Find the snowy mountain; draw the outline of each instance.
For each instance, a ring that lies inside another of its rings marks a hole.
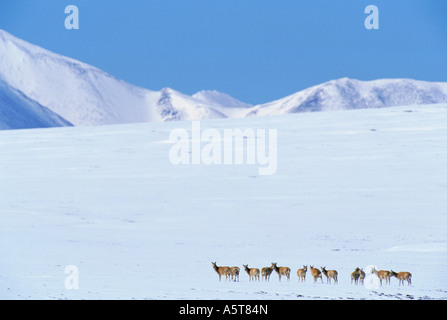
[[[96,68],[72,59],[58,55],[14,37],[6,32],[0,30],[0,75],[13,87],[21,91],[32,99],[45,106],[66,119],[75,125],[94,125],[149,120],[147,101],[150,95],[149,91],[132,86],[109,75]]]
[[[312,111],[322,111],[377,108],[397,106],[428,104],[442,103],[447,102],[447,83],[426,82],[408,79],[383,79],[371,81],[363,81],[346,78],[334,80],[312,87],[275,101],[253,107],[248,114],[249,116],[256,115],[276,115]]]
[[[242,102],[224,93],[214,90],[203,90],[193,95],[192,97],[210,105],[218,106],[226,108],[247,108],[252,107],[252,105]]]
[[[28,97],[28,101],[33,100],[72,124],[78,126],[183,120],[197,120],[221,118],[238,118],[257,115],[258,116],[276,115],[312,111],[322,111],[388,107],[393,106],[442,103],[447,102],[447,83],[426,82],[407,79],[386,79],[370,81],[362,81],[346,78],[331,81],[312,87],[275,101],[255,106],[242,102],[226,94],[211,90],[204,90],[190,96],[168,88],[156,91],[138,87],[118,79],[97,68],[70,58],[59,55],[19,39],[0,29],[0,78],[5,80],[4,88],[15,88]],[[4,114],[11,111],[11,105],[8,111],[0,110]],[[5,117],[3,126],[8,127]],[[9,91],[3,95],[10,95]],[[26,104],[21,108],[27,108]]]
[[[195,120],[208,119],[225,118],[228,116],[219,110],[218,106],[214,106],[205,101],[199,100],[193,97],[181,93],[169,88],[164,88],[159,92],[160,96],[155,104],[157,111],[160,116],[162,121],[185,120]]]
[[[167,88],[160,91],[152,91],[132,85],[116,78],[90,65],[54,53],[19,39],[4,31],[0,30],[0,76],[11,86],[21,91],[32,99],[45,106],[77,126],[127,123],[157,121],[180,120],[198,120],[206,118],[221,118],[227,116],[211,106],[207,102],[180,93],[174,90]]]
[[[50,110],[42,106],[36,102],[30,99],[21,92],[11,87],[0,79],[0,130],[9,129],[43,128],[50,127],[72,126],[69,122],[64,119]]]
[[[247,113],[249,109],[253,107],[253,105],[242,102],[224,93],[214,90],[203,90],[193,95],[192,97],[204,103],[204,104],[211,105],[217,110],[229,117],[233,118],[244,117]]]

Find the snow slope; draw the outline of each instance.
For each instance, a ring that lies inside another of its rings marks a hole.
[[[83,63],[51,52],[21,40],[0,29],[0,74],[9,85],[20,90],[32,99],[45,106],[66,119],[75,125],[83,125],[106,124],[128,122],[137,122],[151,117],[146,106],[146,101],[150,92],[130,85],[111,76],[96,68]]]
[[[334,80],[306,89],[284,98],[268,103],[256,106],[247,115],[278,115],[292,113],[314,111],[325,111],[389,107],[393,106],[430,104],[443,103],[447,102],[447,83],[443,82],[438,83],[434,82],[419,81],[410,79],[382,79],[371,81],[363,81],[346,78]]]
[[[134,86],[116,78],[90,65],[54,53],[19,39],[0,29],[0,77],[11,87],[19,90],[31,99],[44,106],[76,126],[168,121],[179,120],[195,120],[225,118],[237,118],[256,115],[278,115],[309,111],[320,111],[386,107],[403,105],[447,103],[447,83],[439,83],[419,81],[408,79],[384,79],[372,81],[362,81],[345,78],[334,80],[312,87],[275,101],[255,106],[249,105],[218,91],[210,90],[201,91],[191,96],[186,95],[170,88],[154,91]]]
[[[58,115],[25,96],[24,94],[8,85],[0,79],[0,130],[9,129],[42,128],[50,127],[71,126],[69,122],[62,118]]]
[[[167,88],[160,91],[152,91],[132,85],[116,78],[94,67],[76,60],[56,54],[17,38],[5,31],[0,30],[0,76],[11,86],[21,91],[32,99],[45,106],[77,126],[130,123],[173,120],[183,120],[227,117],[222,113],[202,101]]]
[[[0,299],[11,299],[447,299],[447,170],[447,104],[333,112],[303,113],[284,116],[201,121],[201,128],[230,129],[278,129],[278,170],[274,176],[258,176],[258,165],[172,165],[168,156],[172,144],[168,142],[171,130],[179,127],[191,131],[190,121],[7,131],[0,131],[0,258]],[[218,265],[247,265],[260,268],[274,262],[292,268],[291,282],[280,281],[274,273],[269,282],[249,282],[247,274],[242,271],[239,282],[220,282],[210,262],[215,260]],[[391,286],[351,286],[350,274],[357,266],[365,268],[371,265],[396,271],[410,271],[413,275],[412,286],[399,287],[396,279],[391,279]],[[339,285],[314,284],[308,273],[305,283],[298,283],[295,271],[303,265],[325,266],[339,271]],[[67,289],[65,268],[71,265],[78,267],[79,289]]]
[[[201,101],[206,104],[210,105],[219,106],[225,108],[247,108],[252,107],[252,105],[242,102],[224,93],[214,90],[203,90],[196,93],[192,97]]]
[[[208,105],[212,105],[214,109],[219,110],[227,116],[231,118],[245,117],[249,109],[253,107],[252,105],[242,102],[224,93],[214,90],[203,90],[191,96],[194,98],[199,100]]]
[[[194,120],[209,119],[224,118],[228,117],[224,113],[204,102],[169,88],[165,88],[160,91],[160,96],[157,102],[157,107],[161,116],[161,121],[188,120]]]

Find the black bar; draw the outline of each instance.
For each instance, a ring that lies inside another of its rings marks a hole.
[[[96,301],[92,300],[60,301],[2,301],[5,314],[9,309],[16,314],[26,310],[32,311],[34,315],[53,315],[88,318],[110,316],[114,318],[137,319],[164,319],[168,320],[177,319],[281,319],[281,317],[290,318],[315,318],[343,316],[344,319],[351,316],[357,320],[361,317],[385,314],[387,318],[394,315],[400,319],[416,316],[416,312],[429,311],[431,315],[436,315],[440,312],[445,310],[446,301],[436,300],[408,300],[404,301],[394,300],[263,300],[138,300]],[[32,305],[22,307],[20,303]]]

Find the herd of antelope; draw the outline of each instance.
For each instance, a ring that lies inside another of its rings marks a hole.
[[[248,265],[243,265],[244,269],[247,273],[249,277],[249,281],[260,281],[260,277],[265,281],[269,281],[271,275],[274,270],[277,273],[281,282],[281,276],[285,276],[289,282],[290,280],[291,268],[282,266],[278,268],[277,263],[272,263],[270,267],[265,267],[260,270],[257,268],[249,268]],[[396,277],[399,281],[399,286],[406,281],[410,287],[412,274],[408,272],[398,272],[383,270],[376,270],[374,266],[371,269],[371,274],[377,275],[381,286],[384,279],[386,284],[390,284],[391,277]],[[313,266],[310,266],[310,272],[315,284],[319,278],[323,284],[323,275],[325,276],[328,284],[331,284],[331,280],[336,285],[338,282],[338,272],[335,270],[326,270],[326,267],[321,267],[321,271]],[[212,266],[219,276],[219,281],[221,281],[222,276],[225,276],[225,280],[239,281],[240,268],[236,266],[217,266],[216,262],[212,262]],[[357,267],[351,274],[351,284],[364,284],[364,280],[366,275],[363,269]],[[304,283],[308,269],[306,265],[297,270],[298,281]]]

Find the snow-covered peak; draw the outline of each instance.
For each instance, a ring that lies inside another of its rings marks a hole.
[[[97,68],[82,62],[56,54],[17,38],[3,30],[0,34],[0,79],[4,79],[8,84],[22,92],[32,99],[68,120],[75,125],[93,125],[176,120],[197,120],[228,117],[232,110],[222,113],[221,105],[208,100],[200,99],[183,94],[171,88],[165,88],[159,91],[153,91],[135,86],[118,79]],[[231,101],[233,106],[236,100],[232,101],[231,97],[227,96],[225,101]],[[213,93],[217,96],[218,92]]]
[[[0,30],[0,78],[11,88],[16,89],[32,100],[75,125],[94,125],[177,120],[199,120],[213,118],[228,118],[258,115],[274,115],[310,111],[320,111],[386,107],[403,105],[430,104],[447,102],[447,83],[426,82],[408,79],[383,79],[371,81],[364,81],[347,78],[332,80],[306,89],[275,101],[255,106],[240,101],[226,94],[213,90],[204,90],[190,96],[170,88],[154,91],[138,87],[120,80],[97,68],[84,63],[52,52],[17,38],[5,31]]]
[[[252,107],[252,105],[242,102],[232,97],[227,94],[214,90],[202,90],[193,95],[192,97],[197,99],[207,104],[213,105],[217,105],[222,107],[235,108],[247,108]]]
[[[342,79],[333,80],[309,88],[286,97],[272,102],[256,106],[251,109],[248,115],[276,115],[290,113],[313,111],[323,111],[374,108],[409,105],[442,103],[447,102],[447,83],[441,82],[428,82],[409,79],[382,79],[370,81],[364,81],[347,78],[340,78]]]
[[[0,42],[0,77],[13,87],[21,91],[29,97],[76,125],[92,125],[148,121],[149,119],[146,101],[147,90],[136,87],[119,80],[108,74],[96,68],[81,62],[51,52],[21,40],[7,33],[3,32]]]
[[[185,120],[216,119],[214,118],[226,118],[227,116],[212,105],[205,103],[202,101],[195,98],[179,92],[170,88],[165,88],[160,91],[159,98],[156,105],[162,121]]]
[[[18,60],[25,55],[33,56],[36,59],[49,59],[60,60],[73,66],[79,69],[92,69],[98,72],[102,72],[101,70],[95,67],[71,58],[55,53],[43,48],[28,42],[16,37],[4,30],[0,29],[0,51],[4,56],[9,50],[9,55],[14,55]]]

